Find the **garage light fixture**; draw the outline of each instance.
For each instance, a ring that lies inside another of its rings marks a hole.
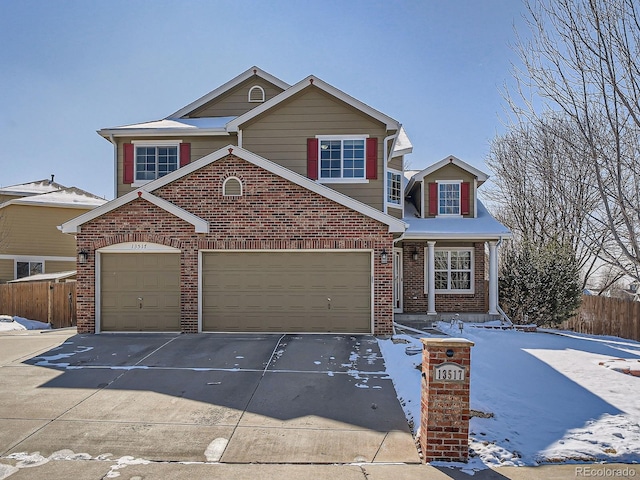
[[[380,258],[381,264],[387,264],[388,262],[388,254],[385,248],[383,248],[382,253],[381,251]]]
[[[412,253],[412,257],[414,261],[417,261],[418,259],[419,253],[416,247],[414,247],[414,249]]]
[[[80,264],[84,264],[87,263],[89,255],[89,252],[85,249],[81,249],[78,254],[78,261]]]

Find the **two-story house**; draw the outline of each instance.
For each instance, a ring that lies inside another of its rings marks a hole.
[[[0,284],[37,274],[61,272],[76,269],[76,243],[73,237],[60,232],[57,227],[62,223],[105,203],[107,201],[90,193],[74,187],[66,187],[54,181],[53,177],[49,180],[42,180],[4,187],[0,187]]]
[[[162,120],[99,130],[99,134],[113,143],[116,199],[62,225],[63,232],[74,234],[83,263],[78,264],[78,328],[80,332],[143,330],[147,331],[330,332],[390,334],[393,329],[394,308],[422,309],[420,294],[408,284],[403,287],[402,259],[413,270],[406,260],[408,249],[431,245],[431,238],[411,237],[413,223],[406,220],[403,162],[413,148],[400,123],[312,75],[291,86],[255,66]],[[484,282],[484,272],[476,271],[473,283]],[[489,238],[464,239],[463,247]],[[413,186],[423,180],[411,180],[408,192],[416,197]],[[474,192],[474,217],[485,211],[476,205]],[[474,249],[475,266],[484,264]],[[480,303],[467,302],[477,309]]]

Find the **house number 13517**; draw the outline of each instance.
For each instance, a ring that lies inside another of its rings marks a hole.
[[[442,364],[436,365],[434,368],[434,381],[449,382],[461,382],[465,380],[465,373],[466,369],[462,366],[451,362],[447,362]]]

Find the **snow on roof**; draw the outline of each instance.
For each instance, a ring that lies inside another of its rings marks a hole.
[[[7,283],[20,283],[42,281],[54,281],[65,280],[70,278],[75,277],[77,272],[75,270],[71,271],[66,271],[54,273],[45,273],[37,274],[26,277],[19,279],[10,281]]]
[[[144,130],[216,130],[225,131],[225,125],[232,120],[236,118],[234,115],[227,117],[213,117],[191,118],[169,118],[161,120],[107,128],[100,130],[100,133],[107,133],[115,131]]]
[[[418,218],[418,212],[411,202],[405,202],[405,213],[404,222],[408,224],[404,237],[408,239],[413,238],[446,239],[488,239],[511,238],[510,230],[494,218],[478,199],[477,204],[478,214],[476,218],[465,218],[461,217],[451,218]]]
[[[412,152],[413,147],[411,142],[406,132],[403,127],[401,127],[394,147],[393,155],[402,155],[407,154]]]
[[[48,179],[31,182],[4,187],[0,187],[0,194],[6,194],[20,196],[24,196],[35,195],[57,191],[58,190],[68,188]]]
[[[91,208],[100,206],[108,201],[83,190],[73,187],[55,191],[13,200],[6,202],[3,206],[12,204],[29,205],[40,205],[85,208]]]

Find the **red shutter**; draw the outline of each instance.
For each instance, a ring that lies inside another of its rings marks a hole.
[[[461,215],[470,215],[470,182],[461,182],[461,194],[460,203]]]
[[[308,178],[314,180],[318,179],[318,160],[319,142],[317,138],[307,138],[307,174]]]
[[[190,143],[181,143],[180,146],[180,167],[182,167],[189,164],[191,160],[190,147]]]
[[[377,179],[377,167],[378,155],[377,151],[378,149],[378,145],[377,138],[366,138],[366,179]]]
[[[134,145],[130,143],[124,143],[123,146],[123,184],[132,184],[134,180]]]
[[[428,212],[430,216],[436,216],[438,212],[438,184],[434,182],[428,184],[429,204]]]

